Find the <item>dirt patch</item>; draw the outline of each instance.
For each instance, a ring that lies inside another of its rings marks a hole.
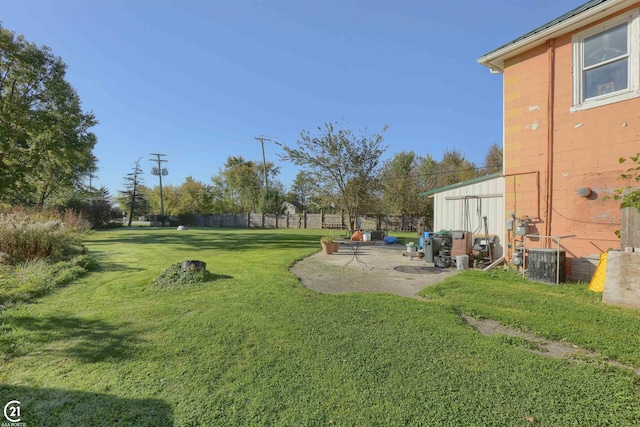
[[[548,357],[562,359],[568,359],[580,362],[597,364],[602,363],[611,366],[624,368],[632,370],[636,375],[640,376],[640,369],[630,366],[625,365],[615,361],[604,360],[598,353],[587,350],[573,344],[565,342],[547,340],[536,335],[520,331],[501,324],[494,320],[487,319],[479,320],[467,315],[462,314],[462,318],[477,331],[484,335],[503,335],[518,338],[511,343],[533,353]]]
[[[569,358],[579,354],[590,357],[595,357],[596,354],[569,343],[546,340],[540,337],[505,326],[494,320],[487,319],[479,320],[467,315],[461,317],[477,331],[484,335],[503,335],[521,338],[531,344],[530,348],[524,348],[535,353],[554,358]]]

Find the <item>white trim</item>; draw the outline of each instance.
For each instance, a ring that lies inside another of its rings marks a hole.
[[[634,98],[640,96],[639,83],[640,39],[638,38],[640,33],[639,26],[639,11],[635,9],[629,13],[618,16],[605,22],[589,28],[577,34],[572,37],[573,51],[573,104],[570,111],[574,112],[610,104]],[[583,76],[584,41],[588,38],[625,23],[627,23],[628,87],[624,90],[585,99]]]
[[[488,67],[492,73],[500,73],[504,71],[504,64],[505,60],[521,53],[525,52],[547,40],[569,33],[622,10],[637,3],[637,0],[609,0],[570,18],[564,20],[553,26],[545,29],[528,37],[483,56],[477,60],[480,64]]]

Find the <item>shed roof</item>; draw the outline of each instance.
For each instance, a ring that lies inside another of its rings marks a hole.
[[[502,173],[500,172],[495,173],[479,177],[453,184],[441,187],[424,192],[420,193],[420,196],[429,196],[433,194],[439,193],[453,189],[481,182],[487,181],[492,179],[501,177]]]

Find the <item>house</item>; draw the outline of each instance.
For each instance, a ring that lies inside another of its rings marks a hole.
[[[283,202],[283,207],[284,213],[290,215],[294,215],[302,211],[302,206],[300,203],[296,202],[285,202],[287,201]]]
[[[522,247],[556,247],[558,240],[567,257],[567,275],[588,280],[591,271],[577,271],[584,261],[611,248],[620,248],[620,242],[615,233],[620,227],[621,215],[618,201],[606,199],[616,189],[626,184],[617,179],[626,168],[617,160],[639,153],[640,146],[640,1],[622,0],[591,0],[583,5],[482,56],[478,62],[503,77],[503,140],[505,192],[506,241],[515,251]],[[518,228],[527,232],[516,233]]]
[[[486,235],[491,235],[494,242],[492,257],[494,261],[503,256],[505,240],[504,184],[505,179],[500,172],[431,190],[420,194],[434,199],[434,231],[451,230],[460,230],[469,231],[479,238]]]

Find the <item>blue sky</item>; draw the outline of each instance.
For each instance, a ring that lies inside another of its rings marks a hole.
[[[93,111],[100,124],[92,129],[99,141],[95,150],[100,169],[93,186],[106,186],[114,196],[123,186],[123,178],[141,156],[147,186],[157,185],[157,177],[150,175],[150,153],[166,153],[168,173],[162,184],[180,185],[188,175],[208,184],[230,155],[262,162],[262,151],[256,136],[267,136],[294,146],[302,129],[313,131],[325,123],[339,121],[350,129],[378,133],[386,124],[385,143],[389,145],[385,159],[405,150],[440,158],[445,149],[458,149],[480,166],[490,145],[502,141],[502,78],[477,63],[477,58],[582,4],[585,0],[450,0],[446,1],[366,0],[228,0],[24,0],[3,2],[0,8],[1,24],[39,45],[47,45],[68,65],[67,80],[77,89],[85,111]],[[279,161],[280,146],[265,142],[266,158],[281,167],[280,181],[288,188],[298,171],[296,167]]]

